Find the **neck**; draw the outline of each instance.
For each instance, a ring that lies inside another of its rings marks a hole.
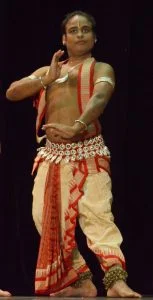
[[[73,66],[77,64],[81,63],[86,59],[90,57],[91,57],[91,53],[87,54],[79,56],[69,56],[69,60],[68,61],[69,65]]]

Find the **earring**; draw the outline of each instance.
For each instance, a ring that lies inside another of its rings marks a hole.
[[[97,41],[97,39],[95,39],[95,44]]]
[[[63,41],[63,46],[65,46],[65,41]]]

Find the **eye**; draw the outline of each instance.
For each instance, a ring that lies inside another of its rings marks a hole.
[[[84,27],[82,30],[83,33],[89,33],[91,30],[91,28],[89,27]]]
[[[77,32],[77,28],[73,28],[69,30],[69,33],[72,34],[76,34]]]

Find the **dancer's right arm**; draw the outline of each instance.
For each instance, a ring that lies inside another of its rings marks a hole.
[[[50,84],[57,79],[60,75],[61,68],[61,64],[59,61],[60,57],[62,56],[64,51],[60,50],[58,50],[53,56],[50,66],[46,66],[38,69],[30,75],[12,83],[9,87],[6,92],[6,96],[8,100],[14,101],[18,101],[32,96],[39,92],[40,90]]]
[[[41,76],[42,77],[44,76],[48,68],[49,67],[42,67],[34,72],[29,76],[21,79],[12,83],[9,87],[6,92],[6,98],[12,101],[18,101],[29,97],[34,95],[42,89],[42,86],[41,81],[39,77]],[[30,77],[32,74],[33,78],[31,79]],[[44,83],[45,85],[45,82]]]

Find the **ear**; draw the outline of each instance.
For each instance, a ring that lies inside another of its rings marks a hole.
[[[95,44],[97,41],[97,36],[95,35],[94,40]]]
[[[65,33],[62,37],[62,43],[65,47],[66,43],[66,38]]]

